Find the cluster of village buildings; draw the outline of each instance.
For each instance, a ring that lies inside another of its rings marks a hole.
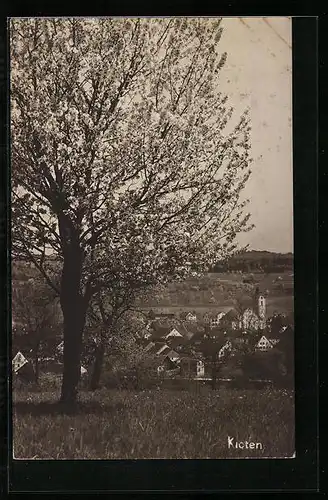
[[[284,336],[288,335],[288,329],[293,328],[284,320],[279,328],[271,328],[271,318],[267,318],[266,307],[266,298],[256,290],[251,306],[238,311],[235,307],[225,312],[206,313],[201,316],[194,311],[187,311],[178,317],[172,313],[148,313],[148,321],[146,327],[138,337],[137,342],[146,355],[153,360],[157,373],[171,377],[177,375],[197,379],[205,379],[211,376],[209,369],[211,354],[208,349],[212,347],[215,360],[224,361],[225,357],[233,357],[242,344],[246,344],[255,351],[267,352],[278,346]],[[27,363],[27,359],[19,351],[13,360],[13,368],[16,373]],[[63,341],[57,347],[57,351],[63,353]],[[81,366],[81,375],[87,374],[87,369]]]
[[[202,317],[194,311],[188,311],[178,318],[173,314],[150,314],[151,318],[139,342],[147,353],[157,360],[157,373],[191,375],[195,378],[205,378],[208,374],[206,367],[206,361],[210,358],[207,347],[212,345],[217,360],[223,360],[227,355],[234,356],[240,345],[244,343],[250,344],[254,351],[267,352],[275,348],[280,343],[282,336],[288,335],[288,330],[293,327],[286,322],[278,329],[271,329],[270,319],[266,316],[266,298],[258,292],[254,296],[253,305],[241,311],[232,308],[226,312],[205,313]],[[206,344],[207,352],[203,352]]]

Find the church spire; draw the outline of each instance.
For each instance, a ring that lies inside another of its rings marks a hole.
[[[258,285],[255,290],[254,297],[254,312],[256,313],[260,320],[260,327],[262,330],[265,326],[266,316],[266,300],[264,296],[260,291]]]

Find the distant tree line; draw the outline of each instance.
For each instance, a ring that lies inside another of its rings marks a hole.
[[[286,271],[293,271],[293,253],[288,253],[284,254],[280,253],[253,251],[251,251],[241,254],[237,254],[229,259],[217,263],[212,270],[214,272],[236,272],[240,271],[245,273],[252,272],[279,273]]]

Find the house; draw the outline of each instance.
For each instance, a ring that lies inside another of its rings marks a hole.
[[[218,358],[221,359],[229,352],[231,352],[232,348],[232,344],[230,340],[229,340],[225,342],[218,352]]]
[[[12,366],[14,373],[17,373],[24,365],[28,363],[28,361],[23,354],[19,351],[15,356],[12,361]]]
[[[197,321],[197,315],[195,313],[189,312],[186,316],[186,321],[190,321],[195,322]]]
[[[270,338],[268,339],[270,343],[271,343],[273,347],[277,345],[280,341],[280,339],[274,338]]]
[[[81,365],[80,369],[81,373],[81,375],[82,377],[87,375],[88,372],[87,369],[86,369]]]
[[[175,327],[171,328],[169,332],[163,337],[167,340],[171,338],[176,337],[182,338],[190,340],[198,330],[198,326],[195,324],[191,323],[187,325],[183,323],[178,323]]]
[[[195,312],[194,311],[190,312],[192,311],[186,313],[182,313],[181,318],[183,320],[190,322],[197,322],[197,316]]]
[[[173,362],[172,362],[169,358],[165,357],[161,359],[158,361],[157,372],[158,375],[165,374],[169,375],[173,373],[179,374],[178,373],[180,372],[180,368]]]
[[[148,350],[148,352],[155,346],[155,342],[152,341],[150,342],[146,345],[144,349],[147,353]]]
[[[154,342],[163,341],[171,344],[169,345],[175,346],[184,344],[184,342],[192,338],[197,328],[196,324],[189,323],[191,325],[187,327],[185,324],[181,323],[177,324],[174,326],[170,325],[166,325],[155,323],[153,326],[153,330],[151,336],[147,339]]]
[[[210,316],[209,320],[209,324],[210,328],[214,328],[218,326],[220,323],[221,319],[225,316],[225,312],[220,312]]]
[[[287,326],[283,327],[281,331],[280,332],[280,338],[283,338],[287,336],[293,336],[294,334],[294,329],[292,325],[288,324]]]
[[[169,350],[170,350],[170,346],[165,343],[159,343],[157,344],[156,345],[156,349],[159,349],[157,350],[156,351],[156,355],[164,354],[165,353]]]
[[[171,337],[183,337],[183,335],[176,329],[178,328],[173,328],[162,338],[167,339]]]
[[[151,342],[146,346],[145,351],[146,351],[150,354],[160,355],[161,354],[166,350],[170,350],[170,347],[164,342]]]
[[[267,337],[263,335],[260,339],[255,345],[255,350],[263,351],[267,351],[273,348],[273,345]]]
[[[57,353],[62,354],[63,354],[64,348],[64,341],[62,341],[56,348]]]
[[[13,375],[18,378],[27,382],[33,381],[35,376],[35,372],[32,364],[19,350],[15,356],[12,361]]]
[[[209,313],[205,313],[203,317],[203,321],[205,324],[209,324],[210,322],[210,315]]]
[[[180,358],[179,354],[169,346],[166,342],[162,341],[152,341],[146,346],[145,350],[149,355],[154,357],[155,365],[157,374],[163,374],[169,371],[174,370],[179,371],[179,367],[178,365]]]
[[[178,363],[180,362],[180,358],[179,354],[175,351],[171,349],[171,350],[165,352],[165,356],[173,362]]]
[[[162,353],[157,356],[157,368],[156,370],[158,375],[165,374],[169,375],[172,374],[177,374],[180,372],[180,368],[178,363],[179,359],[179,358],[178,354],[173,351],[168,351],[170,352],[165,352],[165,354]]]
[[[196,377],[203,377],[205,374],[205,370],[204,361],[200,360],[197,360],[196,367]]]
[[[285,325],[280,328],[278,332],[274,332],[271,328],[267,329],[267,333],[261,337],[255,346],[256,349],[265,351],[274,348],[272,347],[277,347],[281,350],[285,350],[287,345],[293,349],[293,328],[289,325]]]
[[[178,353],[174,350],[167,344],[164,342],[156,342],[148,349],[148,353],[150,354],[154,354],[155,356],[159,356],[164,359],[166,357],[167,357],[172,361],[176,362],[179,361],[180,357]]]

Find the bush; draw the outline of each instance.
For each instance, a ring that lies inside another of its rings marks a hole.
[[[113,369],[109,369],[104,372],[102,380],[103,385],[108,388],[112,388],[130,390],[142,390],[160,387],[162,382],[162,377],[157,374],[155,370],[151,369],[151,367],[141,364],[139,367],[118,366]]]

